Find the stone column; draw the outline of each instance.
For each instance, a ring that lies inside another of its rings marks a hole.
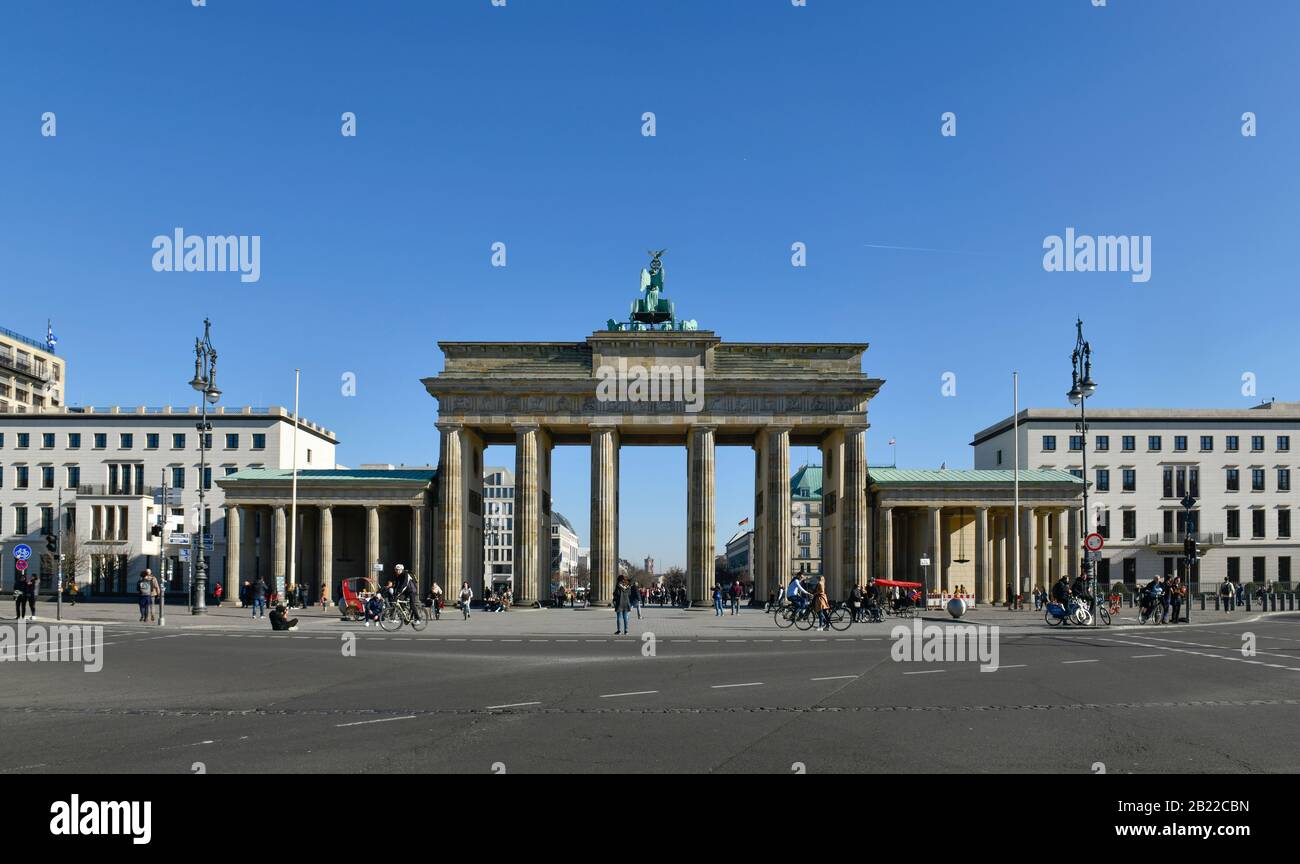
[[[715,428],[708,426],[694,426],[687,432],[687,495],[688,582],[692,603],[706,603],[711,599],[711,588],[715,581],[716,514],[715,495]]]
[[[883,551],[883,573],[886,580],[894,580],[894,541],[893,506],[883,506],[881,510],[881,547]]]
[[[539,426],[535,424],[516,424],[514,428],[516,440],[513,551],[513,580],[516,603],[531,603],[539,598],[543,576],[540,567],[539,545],[545,543],[549,548],[549,534],[543,535],[543,520],[541,494],[539,479]]]
[[[869,553],[867,531],[866,472],[866,426],[845,428],[842,464],[843,477],[840,521],[841,531],[841,576],[836,599],[846,599],[853,585],[865,585],[868,572]],[[836,586],[830,586],[833,592]]]
[[[287,548],[287,511],[285,507],[277,504],[274,508],[273,550],[273,590],[283,599],[286,586],[285,582],[287,566],[286,560]]]
[[[789,581],[792,571],[792,523],[790,481],[789,440],[790,427],[767,427],[758,433],[764,438],[763,447],[766,457],[765,474],[766,486],[764,494],[766,549],[764,563],[767,570],[767,585],[783,586]]]
[[[539,502],[538,517],[539,542],[536,557],[538,561],[538,580],[537,595],[529,600],[530,605],[534,600],[541,602],[548,595],[553,572],[551,538],[552,505],[551,500],[551,458],[553,447],[552,437],[548,429],[542,428],[537,433],[537,450]],[[516,589],[515,603],[519,603]]]
[[[416,583],[419,598],[423,599],[425,591],[423,586],[427,585],[428,577],[423,568],[424,544],[424,504],[411,506],[411,562],[409,566]]]
[[[926,535],[926,548],[925,553],[931,562],[928,572],[926,591],[939,591],[943,586],[942,567],[941,518],[941,508],[932,506],[927,508],[928,516]]]
[[[752,572],[756,594],[761,598],[765,598],[774,590],[779,594],[784,589],[784,584],[773,584],[770,580],[770,574],[766,565],[767,550],[766,539],[767,535],[766,524],[766,450],[765,437],[760,433],[755,436],[753,446],[755,459],[754,478],[754,508],[751,522],[754,532],[751,544]]]
[[[993,519],[993,531],[994,539],[993,546],[992,587],[988,601],[993,604],[1003,604],[1006,599],[1006,588],[1009,580],[1008,571],[1008,563],[1009,559],[1007,548],[1008,542],[1007,517],[1002,512],[998,512]]]
[[[1064,565],[1065,551],[1068,547],[1065,542],[1063,513],[1059,511],[1051,511],[1047,517],[1051,522],[1053,536],[1052,541],[1052,559],[1051,574],[1053,582],[1057,581],[1064,573]]]
[[[612,426],[592,426],[591,431],[591,585],[591,600],[604,606],[610,603],[618,571],[618,562],[619,430]]]
[[[324,505],[319,508],[320,520],[319,561],[319,596],[326,596],[332,601],[336,599],[332,594],[333,537],[333,521],[332,506]]]
[[[1028,582],[1031,592],[1034,587],[1051,587],[1042,585],[1042,574],[1036,569],[1037,555],[1037,514],[1033,508],[1021,506],[1020,545],[1020,580],[1022,585],[1013,587],[1017,590],[1022,590],[1023,583]]]
[[[1068,574],[1071,581],[1078,577],[1082,543],[1080,531],[1080,514],[1078,508],[1071,506],[1068,510],[1068,531],[1065,545],[1068,568]]]
[[[365,506],[367,530],[366,557],[364,573],[373,577],[381,585],[388,573],[377,574],[373,571],[375,563],[379,562],[380,552],[380,531],[379,508],[373,504]]]
[[[442,423],[437,425],[440,433],[440,452],[437,481],[439,490],[439,523],[437,527],[438,538],[435,545],[438,552],[437,570],[434,576],[441,586],[449,603],[459,595],[463,579],[464,559],[464,525],[466,502],[464,498],[463,455],[464,428],[460,424]],[[476,597],[481,589],[481,585],[473,585]]]
[[[992,592],[992,588],[988,564],[988,511],[986,507],[975,507],[975,541],[974,545],[975,557],[974,561],[975,579],[974,591],[976,605],[988,604]]]
[[[1050,543],[1050,538],[1048,534],[1048,512],[1038,508],[1035,512],[1035,547],[1036,551],[1035,566],[1035,575],[1046,582],[1051,576],[1048,566]]]
[[[241,529],[241,508],[237,505],[227,506],[226,521],[226,569],[224,589],[224,600],[234,605],[239,601],[239,593],[242,544]]]

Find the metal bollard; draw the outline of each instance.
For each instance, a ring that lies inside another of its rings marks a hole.
[[[1205,611],[1207,604],[1206,597],[1204,593],[1200,593],[1200,607],[1201,611]]]
[[[1246,611],[1251,611],[1251,592],[1248,591],[1245,595],[1245,607]]]
[[[1216,593],[1214,596],[1214,604],[1215,611],[1220,611],[1220,595]]]
[[[1274,593],[1270,593],[1268,596],[1270,600],[1270,611],[1277,611],[1277,595]]]

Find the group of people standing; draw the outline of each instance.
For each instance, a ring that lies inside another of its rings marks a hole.
[[[16,579],[14,589],[14,597],[16,605],[16,619],[34,620],[36,609],[38,577],[29,571],[22,571]]]
[[[730,586],[724,586],[720,583],[715,583],[712,592],[712,597],[715,616],[722,616],[724,603],[729,604],[731,615],[738,614],[740,602],[744,594],[744,588],[740,580],[734,580]]]

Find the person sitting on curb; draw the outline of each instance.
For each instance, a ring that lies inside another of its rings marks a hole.
[[[297,630],[298,624],[298,618],[286,619],[286,610],[284,604],[277,604],[269,616],[273,631],[293,631]]]

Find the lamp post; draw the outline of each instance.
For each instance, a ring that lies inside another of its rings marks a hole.
[[[201,420],[197,427],[199,434],[200,462],[200,473],[198,486],[199,502],[196,561],[191,612],[195,615],[206,614],[207,567],[205,557],[205,531],[204,520],[205,512],[206,460],[207,438],[211,428],[207,420],[207,406],[218,402],[221,395],[215,381],[217,354],[210,340],[210,321],[205,318],[203,339],[196,338],[194,378],[189,382],[191,387],[201,394]]]
[[[1087,516],[1088,508],[1087,442],[1086,400],[1094,394],[1097,386],[1091,376],[1091,345],[1083,337],[1081,319],[1076,319],[1076,344],[1072,353],[1072,386],[1066,395],[1071,403],[1080,407],[1080,420],[1077,426],[1081,441],[1082,470],[1084,483],[1082,512]],[[1091,559],[1085,554],[1083,563],[1085,580],[1089,588],[1092,626],[1097,627],[1097,587]],[[1083,547],[1082,538],[1076,538],[1077,544],[1071,554],[1078,554]],[[1089,525],[1080,526],[1084,538],[1089,532]]]

